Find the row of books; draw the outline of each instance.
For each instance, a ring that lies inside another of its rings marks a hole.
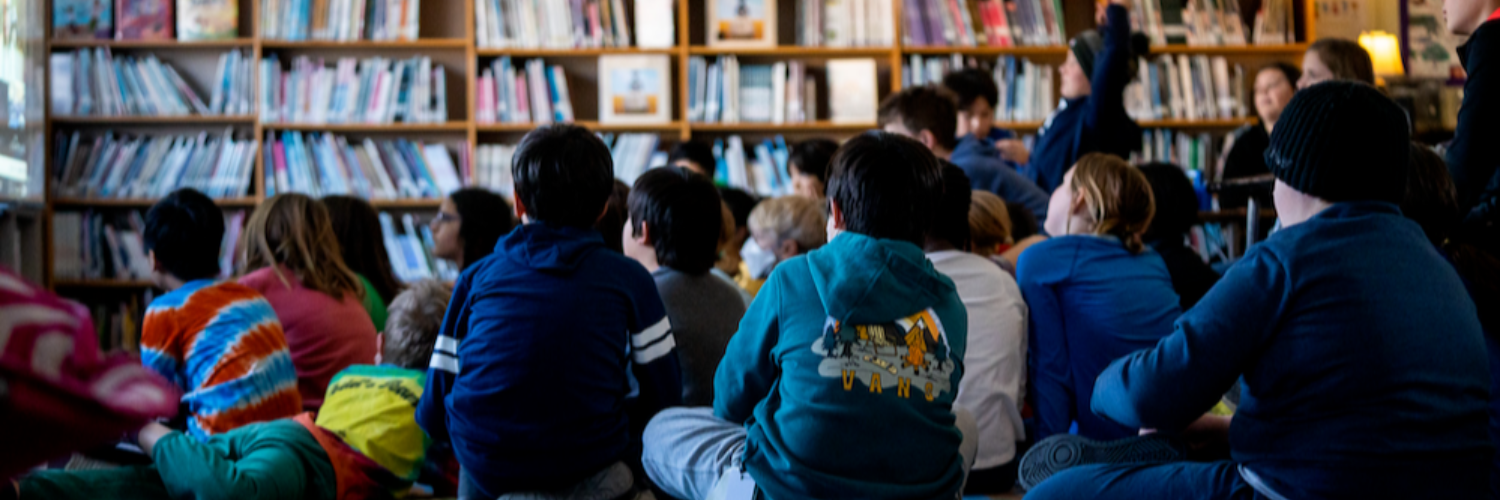
[[[1142,132],[1142,150],[1132,154],[1131,163],[1140,164],[1155,162],[1171,163],[1182,167],[1196,186],[1203,186],[1214,178],[1214,174],[1218,169],[1218,160],[1223,138],[1207,133],[1191,133],[1176,131],[1169,129],[1147,129]]]
[[[1033,63],[1028,59],[1011,56],[999,56],[992,65],[984,64],[974,59],[955,54],[948,56],[929,56],[911,55],[903,66],[903,86],[940,85],[944,76],[951,72],[967,68],[985,68],[992,74],[999,91],[999,102],[991,104],[995,111],[995,119],[1001,121],[1031,121],[1044,120],[1052,114],[1056,107],[1054,94],[1055,66]]]
[[[1153,45],[1182,44],[1197,46],[1238,46],[1247,44],[1276,45],[1288,43],[1292,40],[1293,12],[1294,3],[1290,0],[1261,0],[1254,3],[1260,7],[1254,13],[1251,29],[1247,30],[1240,0],[1143,0],[1131,12],[1133,29],[1146,34]]]
[[[740,136],[734,135],[724,139],[716,139],[712,148],[716,161],[716,178],[723,184],[765,197],[771,197],[791,194],[791,179],[788,169],[789,149],[784,139],[780,136],[764,139],[760,143],[747,145]]]
[[[460,144],[457,165],[446,144],[413,142],[406,139],[382,140],[369,139],[353,140],[337,134],[282,131],[279,136],[268,132],[263,148],[267,161],[265,184],[268,196],[285,192],[297,192],[314,196],[337,195],[354,195],[366,198],[393,199],[401,198],[430,199],[439,198],[468,184],[473,177],[467,155],[467,146]]]
[[[514,144],[481,144],[476,147],[474,165],[474,186],[484,188],[499,193],[508,198],[513,195],[514,188],[512,172],[512,161],[518,146]],[[617,165],[616,172],[620,171]]]
[[[386,251],[394,273],[399,281],[410,282],[430,278],[434,278],[451,282],[458,278],[459,270],[453,263],[434,257],[435,241],[428,224],[418,224],[411,213],[401,214],[400,219],[402,232],[397,232],[396,217],[390,213],[382,212],[379,216]]]
[[[616,177],[627,184],[633,185],[636,178],[648,169],[666,165],[668,157],[666,153],[658,150],[661,144],[658,134],[626,133],[617,135],[611,134],[600,134],[601,138],[611,150]]]
[[[48,59],[51,73],[50,98],[53,115],[150,116],[168,116],[246,114],[251,113],[251,56],[239,50],[229,51],[220,56],[208,102],[204,101],[170,64],[164,63],[150,53],[139,59],[129,56],[116,58],[107,47],[55,53]]]
[[[109,132],[90,138],[77,131],[57,135],[54,174],[55,189],[59,195],[70,197],[116,199],[159,198],[178,188],[191,187],[215,198],[248,196],[256,150],[253,140],[235,139],[231,129],[217,135],[201,132],[195,135],[119,135]]]
[[[741,66],[735,56],[722,56],[710,65],[704,57],[692,57],[689,61],[689,121],[704,123],[802,123],[816,120],[817,87],[815,78],[802,61],[787,61],[766,65],[753,65]]]
[[[797,42],[799,46],[818,46],[841,47],[857,46],[888,47],[894,45],[895,39],[894,15],[892,0],[797,0],[796,24]]]
[[[341,41],[373,40],[377,41],[414,40],[418,39],[420,20],[420,0],[259,0],[262,14],[261,37],[294,41],[310,40]]]
[[[272,54],[261,60],[259,96],[261,121],[299,123],[442,123],[448,120],[446,72],[441,64],[434,65],[430,57],[416,57],[400,60],[377,57],[367,59],[341,58],[331,67],[322,60],[299,56],[292,60],[290,68],[284,70],[278,57]]]
[[[169,40],[174,38],[185,41],[223,39],[238,37],[238,0],[53,0],[53,33],[56,38],[70,39]],[[174,24],[174,1],[177,10]]]
[[[547,66],[541,59],[533,59],[521,63],[525,67],[513,66],[510,56],[503,56],[493,60],[489,66],[482,70],[476,86],[477,99],[476,120],[480,123],[533,123],[541,125],[557,122],[570,122],[574,120],[572,101],[569,94],[566,76],[562,67],[557,65]]]
[[[630,47],[632,35],[625,0],[474,0],[477,44],[481,48],[538,47],[555,48]],[[648,30],[639,33],[641,47],[668,47],[675,43],[675,29],[672,2],[660,0],[636,0],[635,22]]]
[[[78,211],[61,211],[53,213],[54,276],[59,279],[85,280],[148,280],[152,278],[152,269],[143,245],[144,210],[98,212],[91,210]],[[228,210],[223,212],[225,230],[220,248],[220,278],[228,278],[236,267],[237,246],[241,237],[246,215],[245,210]]]
[[[906,0],[903,4],[904,44],[908,46],[993,46],[998,47],[1063,45],[1067,32],[1064,20],[1061,0]]]
[[[1164,55],[1150,62],[1142,57],[1136,79],[1127,87],[1125,95],[1127,112],[1136,120],[1243,118],[1249,116],[1243,65],[1236,64],[1231,66],[1223,56],[1188,55],[1168,56]]]

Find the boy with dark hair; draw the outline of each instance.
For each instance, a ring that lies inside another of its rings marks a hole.
[[[1409,146],[1407,118],[1401,108],[1368,84],[1340,81],[1319,84],[1298,92],[1274,129],[1266,156],[1276,180],[1273,197],[1284,228],[1250,250],[1157,345],[1116,360],[1101,373],[1091,397],[1094,413],[1129,427],[1176,433],[1201,417],[1237,379],[1243,380],[1243,396],[1228,430],[1233,461],[1073,466],[1044,481],[1027,496],[1038,498],[1481,498],[1487,489],[1491,448],[1486,415],[1489,376],[1480,324],[1459,276],[1434,248],[1418,225],[1404,218],[1399,208],[1407,184]],[[1042,456],[1040,471],[1057,470],[1046,462],[1063,456],[1049,452],[1067,448],[1076,457],[1098,456],[1088,443],[1049,447],[1044,440],[1023,460],[1022,477],[1032,477],[1031,454]],[[1105,445],[1116,451],[1129,450],[1118,442]]]
[[[1131,47],[1142,42],[1131,39],[1128,0],[1111,0],[1100,20],[1102,32],[1086,31],[1071,40],[1067,58],[1060,69],[1062,104],[1058,110],[1045,121],[1040,131],[1025,173],[1048,195],[1058,187],[1067,171],[1084,155],[1095,152],[1109,153],[1124,158],[1140,147],[1141,128],[1127,115],[1124,104],[1124,90],[1132,78],[1136,59]],[[1033,210],[1039,220],[1045,220],[1045,214]]]
[[[1008,201],[1023,203],[1037,218],[1045,218],[1049,197],[1032,182],[1004,163],[996,155],[954,155],[954,149],[958,144],[956,130],[958,118],[955,98],[951,92],[940,87],[924,86],[905,89],[886,98],[879,106],[879,125],[884,131],[913,138],[927,147],[940,159],[951,160],[965,171],[975,189],[987,190]]]
[[[788,165],[792,180],[793,194],[819,200],[826,198],[827,175],[830,161],[840,145],[831,139],[813,138],[799,142],[791,148]]]
[[[714,180],[717,168],[717,162],[710,146],[701,142],[685,141],[673,148],[668,159],[668,165],[691,169]]]
[[[662,412],[647,427],[643,460],[647,473],[665,492],[677,498],[700,500],[717,487],[743,494],[748,481],[767,498],[954,498],[960,491],[975,448],[972,416],[952,405],[965,365],[967,319],[951,280],[935,271],[923,256],[920,245],[943,189],[938,161],[922,144],[896,135],[876,132],[855,137],[834,158],[829,189],[834,237],[827,246],[779,264],[745,316],[716,374],[714,409],[673,409]]]
[[[1026,375],[1026,353],[1028,309],[1016,280],[993,261],[971,253],[969,216],[973,192],[968,178],[960,168],[948,163],[943,168],[944,190],[923,249],[935,269],[952,280],[968,315],[968,347],[963,359],[965,376],[959,386],[954,402],[973,413],[978,433],[978,451],[964,490],[965,495],[999,494],[1009,492],[1017,480],[1017,442],[1026,439],[1020,412]]]
[[[611,155],[602,141],[587,129],[569,124],[540,127],[524,136],[512,164],[516,210],[524,222],[498,244],[495,252],[470,266],[457,281],[432,358],[426,390],[415,417],[434,440],[451,442],[463,469],[460,496],[495,498],[505,493],[573,487],[592,477],[609,478],[627,456],[632,419],[637,426],[658,410],[680,402],[681,384],[671,328],[649,272],[627,257],[607,250],[595,226],[615,185]],[[631,487],[602,480],[594,484],[606,493]],[[628,401],[631,373],[638,383],[638,397]]]
[[[638,178],[629,196],[629,220],[622,234],[624,253],[643,265],[652,275],[673,328],[683,375],[682,401],[688,405],[710,405],[713,400],[713,376],[728,343],[747,305],[735,285],[709,273],[717,256],[722,219],[718,192],[707,178],[693,171],[678,167],[665,167],[650,170]]]
[[[1458,191],[1459,206],[1464,213],[1463,224],[1453,235],[1455,239],[1477,246],[1489,254],[1489,260],[1500,265],[1500,148],[1492,140],[1500,130],[1500,94],[1495,91],[1500,82],[1500,63],[1495,60],[1500,47],[1500,0],[1445,0],[1444,9],[1449,29],[1456,34],[1469,35],[1468,41],[1457,50],[1467,73],[1464,96],[1453,141],[1449,145],[1446,161]]]
[[[942,85],[956,96],[958,123],[956,131],[958,142],[951,156],[958,158],[976,155],[999,157],[1014,169],[1029,162],[1030,150],[1010,131],[993,127],[995,116],[995,108],[1000,99],[999,90],[991,73],[975,68],[968,68],[950,73],[943,78]]]
[[[272,307],[259,293],[232,280],[220,281],[219,255],[224,229],[223,214],[213,201],[200,192],[185,188],[169,194],[147,212],[142,242],[150,260],[155,284],[168,292],[150,303],[141,329],[141,363],[181,388],[189,435],[200,440],[252,423],[290,417],[300,412],[302,404],[294,368],[282,328]]]

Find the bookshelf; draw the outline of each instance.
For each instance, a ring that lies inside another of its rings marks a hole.
[[[339,124],[263,122],[259,114],[216,116],[73,116],[44,113],[46,193],[39,219],[43,232],[42,283],[73,296],[93,290],[117,291],[150,288],[150,282],[56,279],[53,267],[52,211],[123,211],[147,209],[155,200],[67,198],[53,194],[52,176],[57,134],[80,130],[118,129],[125,132],[222,133],[226,128],[252,140],[256,150],[248,196],[217,200],[223,208],[250,209],[264,201],[267,161],[260,146],[267,133],[284,131],[337,133],[352,138],[407,138],[461,145],[471,160],[480,144],[515,143],[533,124],[479,123],[473,111],[477,102],[475,79],[484,65],[499,57],[539,59],[566,71],[577,123],[599,132],[658,134],[664,143],[738,135],[764,137],[773,135],[846,137],[875,127],[875,123],[835,123],[827,120],[826,108],[819,108],[819,120],[806,123],[690,123],[687,118],[689,58],[733,55],[750,63],[800,60],[817,67],[832,59],[867,58],[876,61],[879,98],[902,89],[902,64],[911,56],[964,56],[982,59],[1010,55],[1059,65],[1067,54],[1067,46],[1013,47],[951,47],[903,46],[901,40],[903,0],[892,0],[896,44],[877,47],[805,47],[795,45],[795,0],[779,0],[777,37],[780,45],[764,48],[726,48],[707,45],[704,0],[674,1],[676,44],[663,48],[480,48],[476,38],[476,8],[472,0],[421,0],[419,38],[408,41],[286,41],[261,36],[261,0],[239,0],[239,38],[224,40],[183,42],[172,40],[135,41],[54,39],[51,0],[43,0],[47,54],[95,48],[131,55],[151,54],[176,67],[194,88],[203,89],[213,80],[217,55],[228,50],[245,50],[256,74],[263,59],[275,55],[285,62],[300,54],[323,59],[427,56],[445,68],[449,120],[441,123]],[[597,97],[599,57],[610,55],[665,55],[671,63],[671,122],[646,125],[600,124]],[[1297,0],[1295,31],[1299,43],[1277,46],[1210,47],[1154,46],[1151,53],[1222,56],[1251,67],[1273,61],[1297,63],[1313,38],[1311,0]],[[1167,120],[1142,122],[1141,127],[1223,132],[1250,123],[1253,119]],[[1092,27],[1094,0],[1062,0],[1067,36]],[[379,211],[434,211],[440,205],[437,199],[372,199],[371,204]],[[1041,127],[1041,121],[996,123],[1000,127],[1031,133]],[[625,0],[633,36],[635,31],[634,0]]]

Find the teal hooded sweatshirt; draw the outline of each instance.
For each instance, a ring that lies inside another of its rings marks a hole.
[[[967,314],[950,279],[936,271],[916,244],[844,232],[820,249],[778,265],[749,308],[716,373],[714,410],[717,417],[745,425],[748,436],[743,463],[762,493],[772,499],[841,498],[955,499],[963,478],[960,434],[951,407],[962,376],[967,328]]]

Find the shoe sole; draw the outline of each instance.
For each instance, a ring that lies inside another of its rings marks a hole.
[[[1060,471],[1073,467],[1089,464],[1122,464],[1153,463],[1186,460],[1186,452],[1182,445],[1167,437],[1152,435],[1129,438],[1105,442],[1096,441],[1072,434],[1063,434],[1047,438],[1033,446],[1023,457],[1019,466],[1020,484],[1024,489],[1029,490]]]

